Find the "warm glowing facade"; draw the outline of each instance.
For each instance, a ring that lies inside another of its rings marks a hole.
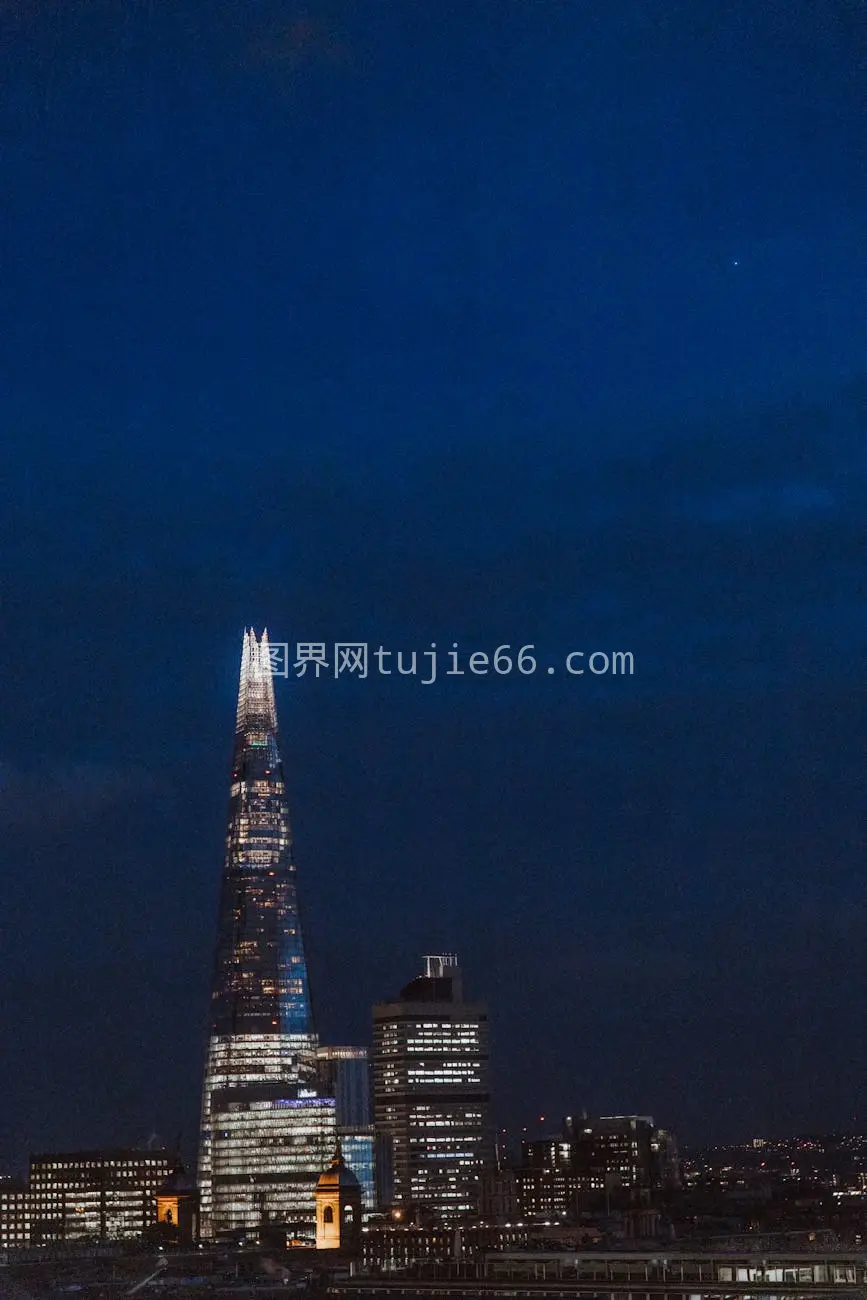
[[[222,880],[212,998],[210,1042],[205,1072],[198,1170],[202,1236],[256,1229],[265,1222],[313,1226],[316,1179],[335,1147],[335,1101],[317,1084],[317,1050],[298,907],[289,815],[278,737],[270,652],[266,632],[259,641],[252,630],[244,635],[224,869]]]
[[[460,973],[454,956],[426,957],[424,973],[404,988],[397,1000],[375,1006],[373,1067],[376,1132],[390,1171],[391,1188],[381,1187],[380,1198],[396,1207],[423,1206],[435,1220],[446,1223],[475,1213],[479,1202],[480,1176],[492,1153],[489,1120],[487,1011],[483,1005],[463,1002]]]
[[[317,1250],[338,1250],[348,1253],[358,1253],[361,1242],[362,1203],[362,1190],[355,1175],[345,1164],[341,1150],[339,1146],[329,1168],[319,1178],[315,1194],[316,1208],[316,1236],[315,1241]]]

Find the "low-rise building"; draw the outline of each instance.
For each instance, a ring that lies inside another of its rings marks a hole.
[[[176,1155],[165,1149],[116,1149],[33,1155],[30,1161],[30,1190],[31,1240],[36,1244],[58,1241],[131,1239],[139,1237],[157,1221],[157,1194],[176,1166]]]

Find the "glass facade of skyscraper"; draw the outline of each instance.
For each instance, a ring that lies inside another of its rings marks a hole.
[[[212,1095],[211,1117],[214,1134],[212,1216],[218,1228],[251,1231],[266,1222],[286,1224],[298,1234],[310,1227],[312,1190],[319,1172],[327,1166],[336,1145],[334,1098],[321,1095],[316,1088],[283,1084],[265,1084],[215,1091]]]
[[[374,1144],[370,1089],[370,1066],[367,1048],[354,1046],[323,1046],[318,1049],[317,1057],[321,1084],[335,1099],[337,1130],[345,1165],[354,1173],[361,1187],[363,1212],[367,1216],[376,1206]]]
[[[317,1083],[317,1049],[299,913],[288,806],[279,747],[270,650],[266,632],[258,641],[252,629],[244,635],[228,820],[212,992],[211,1033],[204,1080],[198,1173],[203,1237],[244,1230],[265,1222],[313,1223],[315,1181],[333,1153],[336,1133],[334,1101]]]

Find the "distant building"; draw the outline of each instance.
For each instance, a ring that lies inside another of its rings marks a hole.
[[[484,1218],[492,1222],[525,1221],[535,1223],[574,1221],[587,1208],[610,1209],[612,1204],[635,1210],[645,1207],[656,1191],[679,1186],[679,1165],[676,1138],[670,1130],[657,1129],[651,1116],[630,1116],[565,1118],[561,1134],[521,1142],[521,1164],[484,1177],[481,1210]]]
[[[670,1130],[657,1128],[651,1116],[620,1115],[575,1119],[568,1117],[564,1122],[562,1136],[571,1152],[566,1158],[576,1178],[578,1191],[611,1193],[615,1188],[629,1189],[636,1195],[679,1185],[679,1161],[676,1137]]]
[[[477,1211],[480,1176],[492,1153],[489,1111],[487,1008],[482,1004],[464,1002],[460,970],[454,955],[425,957],[424,972],[404,987],[397,999],[373,1007],[374,1114],[377,1137],[391,1172],[391,1186],[380,1189],[383,1201],[397,1207],[422,1207],[434,1221],[449,1223]]]
[[[561,1167],[545,1168],[532,1168],[519,1168],[515,1172],[518,1202],[521,1220],[533,1222],[553,1221],[575,1217],[577,1200],[577,1180],[570,1170]]]
[[[374,1138],[370,1089],[370,1065],[367,1048],[352,1046],[322,1046],[317,1049],[317,1061],[320,1083],[324,1090],[334,1096],[337,1133],[346,1167],[351,1170],[358,1180],[361,1188],[364,1213],[369,1214],[376,1205]]]
[[[483,1171],[480,1182],[479,1216],[482,1222],[496,1224],[517,1223],[523,1219],[519,1187],[516,1169],[508,1167]]]
[[[536,1139],[526,1139],[521,1142],[522,1164],[526,1167],[552,1169],[572,1169],[574,1154],[572,1137],[559,1136]]]
[[[584,1190],[609,1190],[617,1186],[635,1189],[650,1190],[654,1185],[655,1173],[652,1149],[654,1122],[650,1116],[625,1115],[599,1117],[578,1128],[573,1141],[573,1168]]]
[[[34,1155],[30,1161],[31,1239],[34,1244],[62,1241],[89,1240],[117,1240],[138,1238],[157,1221],[156,1194],[176,1166],[176,1155],[164,1149],[108,1149],[104,1150]]]
[[[346,1129],[338,1129],[338,1135],[347,1168],[351,1170],[358,1180],[361,1188],[363,1212],[365,1217],[374,1211],[376,1204],[375,1139],[372,1123],[365,1132]]]
[[[335,1097],[337,1122],[340,1127],[363,1128],[371,1124],[370,1067],[367,1048],[355,1046],[320,1046],[316,1053],[320,1082]]]
[[[29,1190],[25,1183],[15,1179],[5,1178],[0,1181],[0,1250],[19,1249],[30,1245],[31,1237],[31,1206]]]
[[[480,1216],[485,1223],[534,1223],[557,1222],[575,1218],[577,1207],[577,1180],[568,1168],[526,1165],[485,1173],[482,1178]]]
[[[667,1189],[679,1189],[682,1185],[679,1145],[676,1135],[669,1129],[654,1129],[651,1141],[651,1152],[653,1164],[655,1185]]]

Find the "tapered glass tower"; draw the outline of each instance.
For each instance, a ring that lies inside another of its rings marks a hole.
[[[252,629],[244,634],[226,843],[212,990],[210,1038],[204,1079],[199,1158],[202,1236],[256,1229],[264,1222],[287,1223],[300,1232],[314,1221],[314,1191],[318,1175],[327,1164],[335,1142],[334,1100],[317,1085],[316,1041],[298,906],[289,816],[278,737],[270,653],[266,631],[258,641]]]

